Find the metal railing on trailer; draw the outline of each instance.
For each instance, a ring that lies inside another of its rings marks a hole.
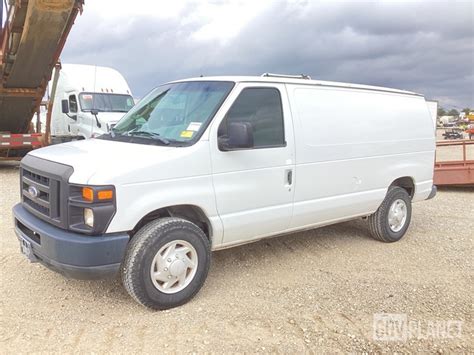
[[[474,185],[474,140],[454,140],[452,141],[438,141],[436,144],[436,158],[434,172],[434,184],[439,186],[448,185]],[[456,159],[446,159],[438,160],[438,159],[446,149],[451,149],[453,157],[458,152]],[[468,147],[472,147],[472,151],[468,152]],[[458,154],[462,152],[462,156]]]
[[[39,114],[40,106],[45,104],[42,100],[61,52],[77,15],[82,12],[84,0],[44,0],[37,2],[26,0],[9,0],[7,5],[6,0],[0,0],[6,14],[3,19],[0,34],[0,159],[18,159],[29,150],[49,144],[50,139],[49,135],[51,118],[52,101],[47,102],[48,110],[45,134],[41,133]],[[37,118],[36,126],[31,122],[35,114]],[[30,60],[36,58],[35,62]]]

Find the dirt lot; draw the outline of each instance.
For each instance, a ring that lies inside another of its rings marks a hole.
[[[376,242],[368,237],[364,221],[360,220],[270,240],[215,253],[209,278],[198,296],[185,306],[165,312],[152,312],[134,303],[125,292],[118,280],[94,282],[69,280],[36,264],[31,264],[20,254],[11,219],[11,208],[19,199],[18,164],[4,164],[0,168],[0,251],[1,281],[0,346],[3,353],[36,352],[92,352],[96,353],[226,351],[298,352],[302,351],[319,352],[389,351],[474,352],[473,300],[474,288],[473,256],[474,252],[474,189],[443,189],[436,199],[414,205],[413,219],[409,232],[403,240],[392,245]],[[373,320],[376,313],[405,314],[413,326],[410,333],[413,337],[405,341],[376,341],[373,337]],[[451,323],[449,337],[442,330],[450,320],[463,322],[461,329]],[[433,333],[433,325],[441,327]]]

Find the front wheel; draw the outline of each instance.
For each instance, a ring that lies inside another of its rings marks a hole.
[[[149,223],[139,230],[130,242],[121,269],[122,282],[130,295],[138,302],[147,307],[154,309],[169,309],[183,304],[190,300],[201,288],[207,276],[211,257],[209,240],[200,228],[191,222],[178,218],[163,218]]]
[[[393,187],[389,189],[384,200],[375,213],[368,217],[370,233],[376,239],[385,242],[394,242],[400,240],[406,232],[409,226],[411,219],[412,208],[411,207],[411,199],[406,190],[400,187]]]

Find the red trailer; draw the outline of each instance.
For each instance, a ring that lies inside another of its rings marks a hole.
[[[58,63],[59,57],[71,28],[78,13],[82,12],[83,0],[10,0],[5,23],[0,30],[0,159],[19,159],[30,150],[46,145],[49,141],[49,129],[47,121],[46,133],[42,135],[38,118],[36,125],[32,123],[33,117],[39,114],[39,109],[54,68]],[[48,116],[53,103],[49,102]]]
[[[448,160],[436,160],[434,174],[434,184],[439,186],[448,185],[474,185],[474,157],[469,155],[467,151],[469,147],[474,148],[474,141],[468,140],[464,140],[458,141],[441,141],[437,142],[437,157],[442,154],[444,149],[458,150],[457,154],[462,151],[462,159]],[[470,153],[474,156],[474,151]]]

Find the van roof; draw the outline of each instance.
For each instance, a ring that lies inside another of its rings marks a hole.
[[[334,87],[357,89],[386,92],[410,95],[423,96],[423,95],[414,92],[390,88],[375,86],[348,83],[327,81],[313,80],[301,78],[280,77],[264,76],[210,76],[206,77],[202,77],[192,78],[173,81],[171,83],[194,81],[221,81],[244,82],[280,83],[289,84],[294,84],[315,86]]]

